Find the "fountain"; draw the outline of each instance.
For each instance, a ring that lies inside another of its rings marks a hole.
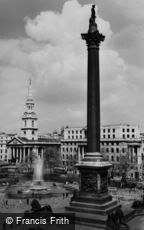
[[[38,154],[38,156],[36,160],[35,158],[34,167],[34,173],[33,180],[36,181],[42,182],[43,180],[43,158],[42,160]]]
[[[19,184],[12,186],[9,188],[7,193],[8,197],[14,198],[18,198],[43,197],[52,196],[64,193],[71,193],[66,189],[61,186],[63,185],[52,186],[49,181],[48,183],[43,180],[43,167],[44,163],[40,156],[35,153],[35,158],[33,166],[34,171],[33,175],[33,179],[31,183],[28,182],[28,181],[24,183],[19,185]]]
[[[43,191],[47,192],[49,192],[47,191],[51,189],[44,183],[43,176],[43,159],[41,159],[39,155],[38,155],[34,162],[34,170],[33,181],[30,187],[29,186],[29,190],[30,190],[35,193],[38,193]]]

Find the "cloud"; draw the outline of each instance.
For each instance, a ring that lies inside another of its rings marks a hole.
[[[144,54],[141,50],[143,46],[144,34],[144,27],[140,25],[139,26],[131,24],[131,25],[128,26],[124,28],[120,32],[115,34],[113,37],[112,46],[113,48],[118,50],[120,54],[125,60],[128,63],[133,65],[142,67],[143,65]]]
[[[43,11],[32,19],[27,17],[25,20],[25,28],[28,38],[0,40],[0,68],[1,92],[6,92],[1,99],[8,102],[7,107],[3,107],[1,118],[6,114],[5,119],[9,119],[8,107],[12,111],[12,119],[16,122],[12,122],[11,129],[15,126],[17,120],[22,115],[27,91],[27,80],[31,75],[33,79],[33,91],[39,119],[39,126],[42,132],[48,132],[61,126],[66,125],[86,125],[86,119],[87,61],[87,50],[85,42],[81,38],[80,33],[84,33],[88,31],[88,27],[91,5],[82,5],[75,0],[65,2],[61,12],[47,11]],[[141,49],[142,42],[140,37],[143,37],[143,28],[128,24],[128,28],[121,28],[120,32],[113,31],[110,23],[97,15],[97,20],[99,31],[107,37],[101,45],[100,50],[101,100],[101,123],[139,122],[143,120],[142,95],[143,90],[142,87],[144,83],[143,76],[144,71],[143,66],[139,63],[143,56]],[[119,5],[117,1],[114,6],[121,9],[122,5]],[[139,54],[137,51],[133,46],[137,47]],[[100,11],[96,6],[96,11]],[[136,31],[139,36],[136,37]],[[140,113],[134,112],[139,110]],[[137,59],[136,63],[134,59]]]

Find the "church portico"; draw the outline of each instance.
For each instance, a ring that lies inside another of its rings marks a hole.
[[[16,136],[10,141],[7,144],[9,159],[10,162],[21,163],[28,163],[32,162],[34,158],[40,156],[41,160],[45,158],[44,154],[49,147],[58,150],[60,153],[60,140],[55,139],[51,138],[40,138],[38,135],[38,127],[37,123],[38,119],[36,114],[34,110],[34,106],[35,104],[32,95],[32,82],[30,78],[29,83],[28,90],[28,94],[25,105],[26,110],[25,111],[22,117],[22,124],[20,136]]]

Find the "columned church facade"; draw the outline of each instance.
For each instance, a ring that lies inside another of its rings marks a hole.
[[[9,161],[19,163],[28,162],[29,160],[32,156],[34,153],[37,157],[39,155],[42,159],[45,158],[45,154],[47,154],[49,150],[49,149],[53,149],[53,151],[60,152],[60,140],[55,138],[48,138],[40,136],[38,136],[38,124],[37,126],[38,119],[34,109],[34,105],[35,105],[32,94],[32,83],[30,79],[28,89],[28,94],[25,105],[26,107],[25,111],[22,117],[22,125],[21,129],[20,136],[15,136],[12,140],[7,143],[7,146],[9,154],[8,155]]]

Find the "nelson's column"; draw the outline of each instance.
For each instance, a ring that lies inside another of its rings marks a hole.
[[[73,198],[71,202],[69,207],[65,207],[67,211],[74,212],[76,215],[76,222],[83,224],[91,225],[103,228],[106,224],[107,217],[109,213],[113,212],[118,206],[117,201],[113,201],[111,196],[108,192],[108,170],[111,166],[110,162],[104,161],[102,154],[100,152],[100,92],[99,69],[99,48],[100,44],[105,38],[99,31],[96,24],[95,19],[95,5],[93,5],[91,11],[91,16],[89,22],[89,28],[87,33],[81,35],[86,42],[88,50],[88,75],[87,82],[88,80],[87,93],[87,152],[85,155],[83,160],[75,166],[79,169],[80,175],[80,187],[79,191]]]

